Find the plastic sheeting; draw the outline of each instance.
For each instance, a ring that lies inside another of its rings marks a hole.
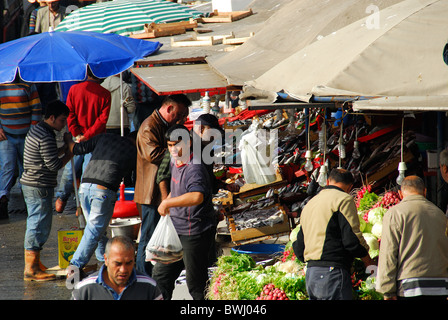
[[[344,95],[361,96],[439,96],[448,95],[448,68],[443,60],[443,50],[447,41],[448,19],[448,1],[438,0],[406,0],[377,12],[377,25],[368,25],[365,17],[309,45],[283,61],[255,80],[245,83],[249,86],[262,90],[277,92],[283,90],[290,95],[308,101],[313,95],[328,96]]]

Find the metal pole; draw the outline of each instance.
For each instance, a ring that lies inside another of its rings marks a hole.
[[[123,86],[122,73],[120,73],[120,112],[121,132],[121,136],[124,136],[124,114],[123,97]]]

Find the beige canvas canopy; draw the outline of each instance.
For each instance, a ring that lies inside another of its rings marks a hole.
[[[373,8],[381,9],[401,1],[400,0],[282,0],[254,0],[249,7],[255,7],[255,17],[262,6],[264,10],[272,11],[277,10],[264,23],[258,30],[251,30],[256,34],[234,51],[221,55],[213,55],[207,58],[210,67],[225,78],[229,85],[242,85],[247,81],[254,80],[282,61],[315,41],[336,31],[343,27],[360,19],[366,19],[371,13]]]
[[[380,96],[389,97],[377,101],[387,105],[392,102],[403,106],[407,104],[420,105],[445,105],[448,110],[448,66],[444,63],[442,55],[444,47],[448,40],[448,0],[405,0],[379,11],[376,28],[368,27],[367,20],[363,18],[332,33],[320,40],[314,42],[285,59],[256,79],[245,83],[249,91],[256,89],[271,92],[283,91],[304,101],[309,101],[312,96]],[[370,109],[376,100],[358,102],[354,105],[361,109],[368,104]]]

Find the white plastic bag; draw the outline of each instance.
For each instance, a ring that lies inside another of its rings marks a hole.
[[[172,263],[180,260],[183,256],[183,251],[181,242],[169,215],[161,216],[152,236],[149,241],[146,247],[146,261],[150,261],[154,263],[158,262],[166,264]]]
[[[247,184],[255,183],[261,185],[269,184],[276,180],[276,175],[275,168],[272,161],[274,157],[270,149],[274,149],[271,140],[267,140],[266,131],[261,130],[254,128],[246,134],[242,135],[239,145],[239,149],[241,150],[241,162],[245,180]]]

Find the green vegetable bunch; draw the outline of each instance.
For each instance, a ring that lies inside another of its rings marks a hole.
[[[304,300],[308,298],[306,292],[304,275],[295,275],[279,271],[273,266],[264,268],[263,266],[257,264],[249,255],[232,252],[230,256],[222,256],[218,259],[217,266],[210,280],[207,298],[211,300],[255,300],[261,293],[265,285],[272,284],[277,288],[282,289],[290,300]]]

